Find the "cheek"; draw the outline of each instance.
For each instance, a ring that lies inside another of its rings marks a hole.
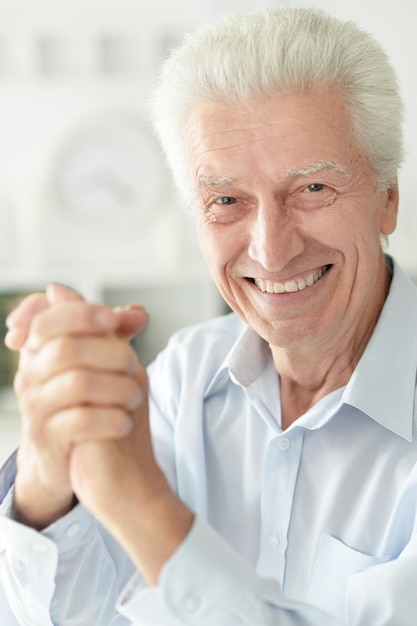
[[[380,245],[380,209],[376,207],[374,199],[369,198],[367,202],[353,202],[346,205],[340,204],[327,208],[319,214],[312,215],[310,223],[304,225],[305,231],[309,233],[311,237],[337,250],[343,251],[352,248],[361,248],[366,247],[373,250]]]
[[[220,273],[225,263],[227,263],[227,241],[220,229],[216,229],[214,225],[207,223],[203,220],[199,220],[197,223],[197,238],[201,253],[212,275],[216,275]]]

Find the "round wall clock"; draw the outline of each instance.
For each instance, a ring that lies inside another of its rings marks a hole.
[[[55,162],[53,181],[54,204],[60,209],[75,217],[94,220],[119,218],[123,219],[140,216],[144,218],[152,212],[152,206],[160,187],[161,169],[161,159],[156,146],[149,135],[137,124],[130,121],[101,120],[99,123],[91,124],[74,133],[62,148]]]

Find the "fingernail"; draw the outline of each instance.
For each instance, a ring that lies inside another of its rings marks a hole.
[[[122,434],[126,436],[127,435],[132,431],[133,427],[133,420],[131,419],[126,419],[126,421],[124,423],[122,431]]]
[[[113,308],[113,311],[116,312],[127,311],[134,310],[146,312],[146,310],[144,306],[143,305],[134,303],[135,304],[130,304],[122,306],[117,306]]]
[[[126,373],[130,374],[134,374],[139,370],[140,366],[138,359],[136,355],[132,355],[129,360],[126,370]]]
[[[141,390],[138,390],[134,395],[131,400],[129,404],[129,410],[133,411],[138,408],[141,404],[143,399],[143,394]]]

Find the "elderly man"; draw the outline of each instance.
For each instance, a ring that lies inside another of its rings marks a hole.
[[[22,351],[15,385],[23,420],[21,447],[3,470],[0,571],[2,583],[2,624],[112,626],[133,623],[144,625],[412,626],[417,610],[417,490],[415,416],[417,353],[417,289],[381,247],[381,241],[395,229],[398,203],[397,172],[401,157],[401,108],[393,72],[378,44],[354,26],[311,10],[281,9],[245,16],[231,16],[187,39],[165,64],[154,99],[154,121],[176,180],[194,210],[200,247],[212,276],[233,313],[177,333],[146,374],[127,340],[146,326],[146,314],[140,308],[116,309],[86,302],[77,294],[56,284],[24,301],[9,319],[8,346]]]

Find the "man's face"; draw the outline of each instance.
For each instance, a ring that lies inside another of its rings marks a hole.
[[[352,136],[350,121],[341,98],[334,88],[315,93],[285,95],[253,102],[251,107],[238,109],[228,105],[211,103],[201,106],[190,115],[186,128],[188,164],[196,187],[196,214],[199,243],[210,272],[228,305],[273,346],[289,348],[333,344],[374,324],[385,297],[386,276],[379,234],[390,234],[396,226],[397,192],[378,191],[366,157],[358,148]]]

